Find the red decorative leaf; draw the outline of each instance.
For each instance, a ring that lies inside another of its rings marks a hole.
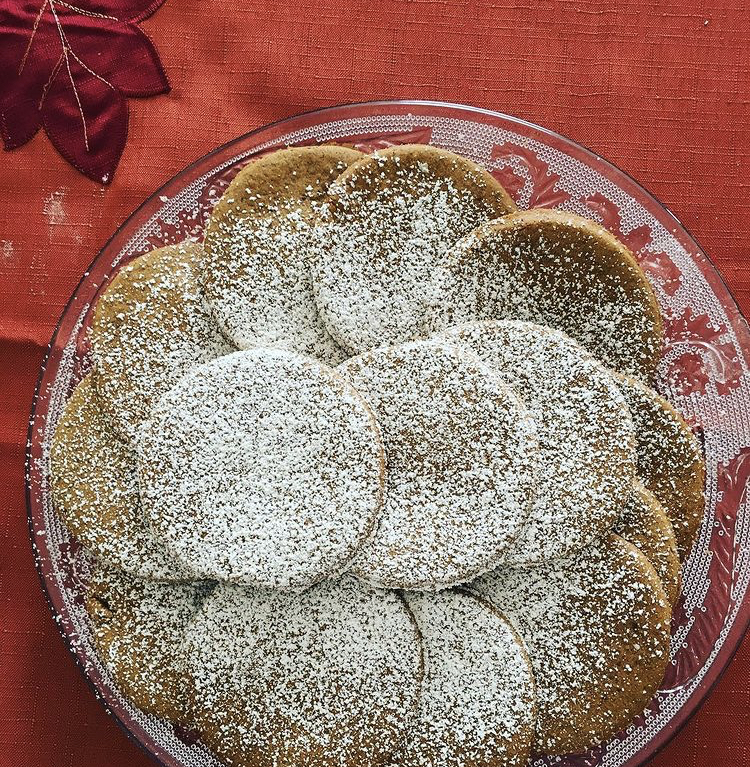
[[[156,51],[148,37],[136,25],[105,18],[95,18],[67,11],[58,14],[68,40],[72,48],[87,66],[127,96],[139,97],[155,95],[169,91],[169,84]]]
[[[157,9],[164,0],[0,0],[0,131],[6,149],[17,148],[29,140],[42,124],[57,151],[79,170],[100,183],[109,183],[121,155],[127,135],[127,104],[124,97],[149,96],[169,91],[169,84],[153,44],[135,23]]]
[[[704,394],[710,378],[710,374],[702,356],[696,352],[685,352],[670,363],[668,369],[666,377],[672,389],[681,396],[687,396],[692,393]]]
[[[647,249],[635,254],[638,256],[641,267],[647,272],[655,277],[661,284],[666,293],[671,296],[675,294],[682,284],[682,275],[679,269],[667,254],[663,252],[655,253]]]
[[[137,23],[152,15],[166,0],[72,0],[62,3],[58,0],[58,3],[92,14],[97,14],[101,16],[108,16],[128,22]]]
[[[8,150],[17,148],[28,142],[37,132],[41,125],[40,115],[38,105],[39,101],[30,93],[21,95],[12,102],[0,104],[0,127],[4,148]]]
[[[0,3],[0,120],[5,148],[12,149],[21,146],[33,137],[40,126],[39,105],[44,87],[57,63],[61,52],[59,38],[50,18],[38,14],[38,8],[25,3],[12,7],[6,0]]]
[[[65,159],[87,176],[105,185],[110,182],[126,142],[128,114],[126,100],[117,90],[97,76],[93,75],[77,62],[69,60],[58,72],[47,93],[42,106],[42,121],[46,132],[55,147]]]
[[[432,128],[428,127],[421,127],[408,132],[396,133],[384,135],[380,134],[376,135],[361,135],[338,140],[337,143],[349,143],[356,149],[363,152],[368,153],[388,148],[392,146],[398,146],[408,144],[429,144],[432,136]]]
[[[559,174],[550,171],[548,163],[544,162],[530,149],[507,142],[500,145],[494,145],[492,152],[492,159],[496,161],[501,160],[508,162],[515,157],[525,165],[526,173],[532,184],[532,189],[528,205],[532,207],[553,207],[561,205],[570,200],[570,195],[565,191],[557,188],[560,178]],[[511,173],[517,178],[516,174],[511,169]],[[516,187],[519,192],[523,187]],[[511,184],[516,183],[511,178]]]
[[[602,221],[602,225],[614,234],[636,254],[651,242],[652,236],[650,228],[645,224],[626,233],[623,231],[619,207],[599,191],[583,200],[587,206],[598,213]]]
[[[731,340],[722,338],[727,334],[727,328],[723,325],[714,325],[706,314],[693,315],[690,309],[686,309],[681,315],[665,318],[665,352],[675,348],[681,353],[669,363],[666,376],[671,385],[681,394],[704,393],[709,380],[714,380],[719,395],[723,395],[738,387],[744,370],[738,359],[734,345]]]
[[[702,604],[688,616],[681,610],[680,624],[685,626],[691,617],[692,624],[685,641],[686,647],[680,648],[665,680],[664,689],[673,689],[682,685],[699,671],[714,648],[716,632],[724,623],[733,599],[732,587],[738,551],[735,536],[737,510],[746,502],[748,482],[750,478],[750,449],[744,448],[726,464],[718,467],[717,487],[719,495],[712,526],[710,548],[712,553],[706,580],[712,584]]]
[[[643,269],[656,278],[668,295],[674,295],[681,285],[681,273],[679,269],[665,252],[655,253],[646,249],[652,240],[652,233],[649,225],[642,225],[633,229],[626,233],[623,231],[620,211],[617,205],[601,193],[598,192],[582,200],[587,206],[598,213],[604,227],[610,231],[628,247],[637,257]]]
[[[526,179],[520,176],[509,166],[503,166],[505,167],[493,169],[490,174],[495,177],[517,203],[521,193],[526,184]]]

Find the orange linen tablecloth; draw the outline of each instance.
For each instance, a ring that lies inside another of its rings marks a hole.
[[[750,205],[750,12],[747,2],[667,0],[663,2],[516,0],[310,0],[295,5],[281,0],[169,0],[142,26],[157,47],[173,89],[169,94],[130,102],[129,139],[110,187],[97,186],[63,161],[42,132],[20,149],[0,155],[0,622],[0,765],[19,767],[133,767],[152,763],[103,712],[67,652],[41,595],[27,534],[23,471],[27,419],[40,361],[60,312],[84,270],[111,233],[144,198],[177,171],[217,145],[271,120],[339,102],[392,98],[418,98],[460,102],[510,113],[566,134],[622,167],[662,200],[696,236],[719,267],[746,313],[750,312],[750,275],[747,270]],[[704,708],[654,763],[661,766],[750,765],[750,642],[746,642]]]

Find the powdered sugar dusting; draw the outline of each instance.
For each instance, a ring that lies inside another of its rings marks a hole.
[[[388,459],[388,473],[385,505],[377,533],[354,561],[353,572],[371,582],[392,587],[434,589],[463,582],[495,566],[529,514],[533,493],[533,465],[536,460],[536,429],[522,403],[500,378],[473,356],[447,344],[415,342],[382,348],[348,360],[338,369],[370,403],[382,427]]]
[[[91,331],[91,338],[97,385],[103,404],[119,433],[129,440],[134,439],[139,426],[148,416],[151,405],[186,372],[196,365],[232,351],[210,316],[197,282],[202,256],[202,247],[195,243],[182,243],[153,251],[124,266],[98,300]]]
[[[517,628],[527,641],[542,700],[536,748],[547,753],[581,750],[626,724],[653,693],[667,660],[669,601],[649,560],[615,534],[592,540],[614,522],[650,555],[671,590],[674,553],[654,515],[629,513],[636,457],[626,399],[599,363],[561,332],[516,321],[479,322],[392,348],[378,345],[426,337],[463,319],[516,317],[560,326],[611,366],[649,378],[663,333],[653,292],[627,250],[597,225],[566,213],[539,210],[504,216],[516,206],[485,171],[457,156],[429,147],[399,147],[366,158],[343,147],[305,147],[270,153],[241,170],[213,211],[206,238],[207,260],[195,242],[156,251],[123,268],[97,305],[93,331],[95,373],[87,382],[91,408],[100,394],[116,427],[138,450],[138,485],[130,446],[106,435],[109,425],[87,416],[61,423],[56,494],[71,529],[106,562],[136,570],[164,557],[163,578],[216,578],[225,580],[197,615],[202,586],[163,587],[100,570],[88,602],[101,652],[126,694],[139,706],[174,722],[196,722],[207,745],[229,764],[331,766],[397,763],[419,767],[525,763],[532,738],[535,685]],[[513,630],[494,607],[469,591],[437,591],[482,575],[475,586],[509,612]],[[73,448],[90,439],[87,422],[96,422],[98,444],[63,466]],[[675,497],[695,488],[678,472],[667,489]],[[218,327],[247,351],[232,354]],[[326,366],[356,352],[338,374]],[[423,593],[373,589],[361,581]]]
[[[613,524],[630,494],[635,470],[634,434],[626,404],[607,370],[579,345],[559,331],[520,321],[505,320],[467,324],[445,331],[437,338],[466,347],[514,387],[535,420],[539,441],[534,504],[528,522],[506,555],[505,561],[514,564],[535,563],[559,557],[580,549]]]
[[[630,721],[649,702],[663,676],[669,657],[669,628],[671,613],[668,599],[650,563],[635,547],[611,533],[572,557],[531,568],[502,568],[477,580],[472,587],[492,601],[510,619],[527,645],[535,677],[539,702],[535,751],[551,754],[577,753],[613,735]]]
[[[480,223],[512,210],[506,194],[497,192],[493,178],[461,158],[429,147],[404,147],[377,153],[349,169],[330,189],[328,204],[322,207],[316,231],[316,252],[312,267],[316,302],[330,333],[348,350],[355,354],[376,346],[424,337],[432,328],[426,324],[426,316],[435,317],[448,294],[445,285],[449,275],[442,260],[445,252],[460,238]]]
[[[652,493],[645,488],[640,481],[636,480],[629,498],[613,530],[634,545],[647,557],[654,567],[665,589],[670,604],[675,604],[679,594],[681,568],[673,526],[662,506]]]
[[[455,291],[452,301],[454,315],[453,324],[480,319],[518,319],[551,326],[567,333],[607,366],[649,380],[659,358],[662,343],[663,329],[658,305],[647,279],[627,249],[606,231],[592,222],[570,213],[548,210],[533,210],[515,213],[479,228],[462,240],[448,256],[451,274],[447,289]]]
[[[225,333],[241,348],[272,345],[311,355],[333,366],[346,357],[326,330],[314,301],[310,265],[313,225],[319,200],[335,177],[362,154],[342,147],[303,147],[276,152],[248,165],[231,184],[211,216],[205,240],[208,258],[202,279],[214,313]]]
[[[302,587],[343,569],[371,533],[381,508],[384,477],[384,457],[379,428],[372,414],[359,395],[332,370],[314,360],[280,349],[258,348],[228,355],[195,368],[161,399],[141,433],[138,446],[140,482],[144,508],[153,528],[175,554],[205,576],[264,586]]]
[[[225,331],[241,349],[261,345],[272,345],[312,355],[329,364],[337,364],[346,356],[331,337],[320,319],[312,295],[312,284],[306,254],[308,241],[312,230],[309,219],[294,203],[270,205],[267,216],[217,222],[213,230],[213,237],[224,235],[225,243],[219,254],[212,259],[206,282],[214,312]]]
[[[383,764],[401,743],[415,713],[422,672],[420,638],[409,611],[397,594],[370,588],[347,576],[337,581],[326,581],[301,594],[259,591],[226,585],[217,587],[188,631],[187,646],[191,676],[196,690],[194,718],[205,741],[226,761],[249,762],[263,766],[294,763],[317,767],[357,767]]]
[[[121,689],[134,703],[145,711],[175,722],[186,722],[189,698],[183,657],[185,630],[211,587],[206,584],[159,584],[129,577],[117,571],[98,568],[87,593],[86,606],[94,628],[94,638],[101,657]]]
[[[703,517],[705,469],[702,447],[688,425],[671,404],[657,393],[631,377],[617,375],[615,379],[627,401],[636,427],[637,445],[637,472],[647,489],[651,491],[662,504],[673,526],[680,558],[684,560],[689,553]]]
[[[111,431],[108,419],[100,412],[91,374],[81,381],[66,405],[54,436],[50,458],[53,496],[58,513],[72,534],[104,563],[140,577],[161,580],[183,580],[192,577],[192,571],[174,558],[153,535],[145,522],[139,498],[134,455],[129,447]]]
[[[405,746],[393,761],[400,767],[457,767],[501,764],[508,767],[526,765],[533,738],[536,700],[532,672],[528,657],[516,633],[496,609],[486,601],[467,592],[452,590],[434,594],[406,593],[407,601],[414,614],[422,636],[425,668],[417,718]]]

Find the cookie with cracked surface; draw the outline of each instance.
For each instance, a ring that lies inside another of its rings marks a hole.
[[[204,583],[176,584],[162,584],[131,577],[115,571],[98,568],[86,593],[86,608],[92,623],[94,640],[99,654],[120,689],[131,702],[144,711],[177,724],[189,723],[188,703],[191,694],[183,661],[185,630],[212,586]]]
[[[139,478],[144,512],[153,530],[176,557],[204,577],[266,587],[301,588],[344,570],[373,531],[381,510],[385,477],[385,459],[380,429],[369,406],[344,378],[317,360],[281,349],[260,347],[224,356],[192,370],[160,399],[138,441]]]
[[[671,604],[650,561],[634,546],[615,534],[607,534],[570,558],[526,568],[503,568],[485,576],[471,586],[497,606],[517,629],[527,647],[537,685],[538,709],[534,753],[557,755],[580,752],[613,736],[644,709],[660,685],[669,660]]]
[[[332,181],[351,164],[365,156],[361,152],[341,146],[311,146],[282,149],[251,162],[234,178],[212,213],[205,235],[206,262],[202,275],[202,283],[216,318],[226,334],[241,348],[263,345],[279,346],[316,357],[329,364],[337,364],[345,355],[328,333],[319,316],[313,297],[310,273],[311,235],[315,212]]]
[[[157,249],[139,257],[123,266],[96,302],[90,333],[96,384],[103,408],[122,437],[131,441],[157,399],[191,368],[233,350],[211,317],[197,282],[203,256],[202,246],[198,243],[186,242]]]
[[[352,572],[371,583],[385,587],[432,590],[462,583],[496,566],[529,515],[534,491],[534,466],[537,460],[536,428],[528,412],[514,391],[494,372],[473,355],[447,343],[415,342],[379,349],[348,359],[337,369],[369,402],[382,429],[388,465],[384,508],[377,531],[353,561]]]
[[[355,767],[386,764],[403,740],[416,711],[423,669],[420,637],[412,616],[399,594],[367,587],[348,575],[336,581],[325,581],[300,594],[220,585],[206,601],[187,633],[188,670],[195,689],[193,721],[204,742],[224,761],[236,767]]]
[[[518,635],[497,608],[484,599],[467,591],[456,589],[436,593],[405,592],[404,596],[416,619],[422,638],[425,666],[417,718],[411,729],[405,745],[392,761],[400,767],[525,767],[533,740],[536,709],[536,694],[530,661]]]
[[[614,376],[628,404],[636,430],[637,450],[637,473],[646,488],[651,491],[663,506],[673,526],[680,558],[683,562],[690,552],[704,515],[705,462],[701,445],[688,424],[672,405],[658,393],[629,376]]]
[[[352,355],[377,346],[421,338],[440,327],[446,276],[444,255],[456,241],[482,223],[517,209],[508,194],[486,170],[459,155],[431,146],[407,145],[381,150],[353,164],[332,184],[316,228],[316,250],[312,269],[316,303],[330,332]]]
[[[561,557],[581,549],[612,526],[630,495],[635,472],[635,442],[632,425],[624,399],[607,370],[577,343],[559,331],[522,321],[500,320],[466,324],[452,328],[434,337],[444,342],[457,344],[475,354],[512,386],[524,402],[536,424],[539,441],[535,497],[529,519],[520,534],[509,548],[504,560],[507,564],[531,564]]]
[[[646,489],[640,481],[636,480],[631,494],[620,517],[612,530],[634,545],[647,557],[654,567],[661,580],[671,604],[675,604],[679,595],[681,578],[681,566],[673,527],[663,507],[652,493]]]
[[[71,534],[103,563],[140,577],[166,581],[190,579],[193,572],[173,557],[152,534],[142,513],[137,482],[135,457],[130,447],[115,434],[110,425],[110,420],[101,410],[92,375],[88,374],[76,387],[65,406],[53,436],[50,457],[51,489],[56,511]]]
[[[572,337],[608,367],[650,380],[660,356],[663,339],[663,325],[658,304],[650,283],[628,248],[597,223],[574,214],[562,211],[534,209],[511,214],[481,227],[469,234],[449,254],[452,274],[454,323],[484,319],[520,319],[554,327]]]

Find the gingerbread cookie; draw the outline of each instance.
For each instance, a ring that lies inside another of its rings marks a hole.
[[[538,699],[535,752],[553,755],[580,752],[614,735],[644,709],[658,688],[669,660],[671,610],[669,600],[652,565],[638,549],[615,534],[608,534],[572,557],[530,568],[503,568],[486,575],[471,586],[505,613],[525,642],[535,676]]]
[[[579,345],[561,332],[522,321],[501,320],[467,324],[449,330],[436,337],[444,342],[457,344],[471,351],[512,385],[528,408],[536,424],[539,441],[535,498],[529,520],[506,554],[504,562],[515,564],[530,564],[560,557],[578,550],[613,525],[630,494],[635,471],[634,435],[626,404],[607,370]]]
[[[637,445],[638,475],[647,489],[651,491],[664,508],[672,524],[681,561],[685,559],[689,553],[703,518],[704,506],[705,463],[701,446],[690,427],[672,405],[660,395],[631,377],[615,376],[629,406],[636,430]]]
[[[484,599],[463,590],[446,590],[437,594],[406,592],[405,596],[421,632],[425,664],[425,674],[421,690],[417,718],[411,729],[405,745],[392,762],[400,767],[496,767],[525,767],[533,740],[536,709],[536,695],[530,661],[519,637],[499,611]]]
[[[609,232],[594,222],[567,212],[541,209],[513,213],[473,231],[448,254],[451,264],[454,313],[454,322],[504,318],[527,320],[559,329],[573,338],[608,367],[650,380],[660,355],[664,333],[660,312],[652,287],[630,251]]]
[[[203,576],[259,586],[287,588],[304,587],[344,569],[372,533],[382,506],[385,460],[380,430],[370,409],[346,380],[318,361],[281,349],[257,348],[231,354],[195,368],[158,402],[138,444],[139,476],[144,510],[153,530],[179,559]]]
[[[104,410],[122,438],[133,440],[140,425],[147,417],[154,402],[186,372],[194,366],[229,352],[232,348],[220,333],[207,308],[197,282],[203,254],[201,244],[188,242],[152,251],[124,265],[96,302],[90,334],[96,383]]]
[[[123,694],[143,711],[179,724],[189,723],[188,704],[191,695],[184,666],[183,650],[187,625],[196,614],[203,600],[212,588],[204,583],[178,584],[160,584],[134,578],[118,572],[99,568],[89,585],[86,597],[86,608],[91,620],[94,639],[100,659],[104,662]]]
[[[661,580],[670,603],[674,605],[679,595],[681,576],[681,566],[673,527],[662,506],[652,493],[645,488],[640,481],[636,480],[630,497],[613,530],[636,547],[649,559]]]
[[[280,150],[251,162],[236,176],[213,211],[205,236],[206,262],[202,277],[204,287],[218,321],[226,334],[242,349],[260,345],[279,346],[314,356],[329,364],[337,364],[345,355],[329,335],[319,317],[313,297],[309,267],[312,227],[316,208],[331,182],[348,166],[365,155],[355,150],[336,146],[311,146]]]
[[[193,720],[204,741],[222,760],[237,767],[353,767],[385,765],[402,742],[416,711],[422,674],[420,637],[411,615],[400,595],[364,586],[347,575],[338,581],[326,581],[300,594],[251,589],[222,585],[208,598],[187,632],[188,669],[195,689]]]
[[[351,353],[361,353],[372,347],[425,337],[437,322],[446,296],[444,255],[456,241],[480,224],[516,209],[509,195],[488,172],[465,158],[432,146],[407,145],[376,152],[354,164],[332,184],[316,230],[318,245],[313,263],[313,277],[317,306],[331,334]]]
[[[88,375],[77,386],[67,403],[58,423],[53,437],[50,458],[51,490],[57,512],[69,531],[102,562],[136,576],[158,580],[184,580],[192,577],[192,571],[178,561],[156,540],[147,526],[140,505],[134,456],[130,448],[110,429],[110,419],[101,412],[92,376]]]
[[[371,405],[382,428],[388,464],[385,504],[377,532],[354,560],[353,573],[373,584],[395,588],[434,589],[461,583],[496,566],[528,517],[533,497],[537,451],[535,427],[524,405],[512,390],[476,357],[451,345],[434,342],[413,342],[402,345],[377,349],[346,361],[338,369]]]

